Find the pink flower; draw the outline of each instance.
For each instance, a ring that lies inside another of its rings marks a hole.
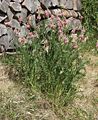
[[[64,44],[67,44],[68,42],[68,40],[65,36],[64,40]]]
[[[78,47],[77,43],[73,43],[72,48],[77,49]]]
[[[79,20],[83,20],[84,17],[82,16],[78,17],[81,19]]]
[[[18,29],[14,29],[14,33],[18,36],[20,32],[20,30]]]
[[[45,10],[44,13],[46,17],[49,17],[51,14],[52,13],[48,10]]]
[[[28,33],[28,38],[33,38],[34,36],[35,35],[31,32]]]
[[[53,14],[52,13],[50,19],[53,20],[55,18]]]
[[[63,32],[60,28],[58,31],[58,34],[63,34]]]
[[[54,29],[56,28],[55,24],[53,23],[52,23],[48,25],[49,28]]]
[[[76,29],[72,29],[71,33],[75,34],[76,33]]]
[[[58,16],[56,17],[57,21],[61,21],[61,18]]]
[[[40,20],[41,20],[41,18],[40,14],[38,14],[37,19]]]
[[[19,16],[18,20],[20,24],[21,22],[22,24],[23,19],[22,16]]]
[[[29,23],[27,23],[26,26],[27,29],[31,29],[29,28],[31,27]]]
[[[62,22],[58,21],[57,23],[58,27],[63,27],[63,26]]]
[[[97,49],[98,47],[98,42],[97,40],[96,47]]]
[[[79,34],[80,41],[83,41],[84,39],[84,35],[82,33],[80,36]]]
[[[23,44],[27,43],[27,39],[24,37],[20,37],[18,40],[20,44],[25,45]]]
[[[29,32],[28,35],[31,36],[34,34],[31,32]]]

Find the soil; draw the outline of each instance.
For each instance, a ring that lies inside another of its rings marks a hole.
[[[43,100],[37,92],[33,92],[32,95],[28,95],[29,90],[22,85],[12,80],[10,80],[8,74],[5,72],[7,67],[1,63],[0,64],[0,120],[16,120],[18,114],[19,120],[59,120],[48,104],[48,102]],[[5,107],[7,106],[8,108],[9,104],[10,106],[9,110]],[[13,116],[13,114],[16,114],[16,116]],[[13,111],[10,110],[12,109]],[[14,104],[14,108],[13,106]]]

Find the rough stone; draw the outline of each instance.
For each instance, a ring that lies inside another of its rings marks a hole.
[[[47,7],[47,8],[52,6],[52,0],[40,0],[41,3]]]
[[[62,12],[65,17],[70,17],[69,14],[68,10],[63,10]]]
[[[26,26],[23,25],[20,30],[19,38],[20,37],[26,37],[29,31],[27,30]]]
[[[79,16],[78,12],[76,12],[73,10],[62,10],[62,14],[66,17],[69,17],[67,18],[72,17],[77,18]]]
[[[34,0],[35,10],[36,11],[40,5],[40,2],[38,0]],[[32,11],[32,13],[33,13],[33,12]]]
[[[12,19],[11,22],[11,27],[16,29],[20,29],[20,25],[18,21],[16,19]]]
[[[6,13],[8,9],[8,3],[4,0],[3,0],[1,4],[0,2],[0,10]]]
[[[59,6],[59,4],[58,0],[52,0],[52,6]]]
[[[12,19],[14,15],[11,11],[9,7],[8,9],[7,14],[9,20],[11,20]]]
[[[21,9],[22,9],[20,4],[17,2],[10,2],[10,6],[13,10],[17,12],[21,11]]]
[[[34,13],[36,10],[34,2],[34,0],[23,0],[25,1],[21,4],[24,6],[32,13]]]
[[[15,16],[19,18],[20,17],[22,17],[23,22],[26,23],[27,21],[27,11],[28,13],[27,9],[23,8],[22,7],[21,13],[17,13]]]
[[[7,29],[8,33],[7,31],[8,35],[9,47],[7,48],[11,49],[14,49],[16,47],[14,46],[18,38],[10,27],[8,27]]]
[[[36,26],[36,20],[35,15],[29,15],[28,18],[28,22],[31,26],[33,28],[37,27]]]
[[[1,45],[4,46],[4,47],[6,51],[9,47],[9,44],[8,35],[3,35],[5,36],[0,37],[0,47]]]
[[[71,17],[73,17],[77,18],[78,17],[78,13],[73,10],[71,10],[70,13],[71,13]]]
[[[66,8],[65,7],[66,0],[59,0],[59,6]]]
[[[52,14],[57,15],[61,14],[61,10],[59,9],[53,9],[55,10],[51,10]]]
[[[81,5],[81,0],[73,0],[73,10],[77,11],[81,10],[82,6]]]
[[[12,29],[13,28],[7,27],[7,29],[8,39],[11,40],[14,38],[15,38],[15,34]]]
[[[1,22],[7,18],[7,16],[0,16],[0,22]]]
[[[73,9],[73,0],[66,0],[65,7],[67,9]]]
[[[0,37],[3,35],[7,34],[7,29],[5,25],[1,24],[0,25]]]
[[[78,13],[73,10],[68,10],[68,14],[67,17],[73,17],[77,18],[78,17]]]
[[[77,12],[79,18],[83,17],[80,12]]]
[[[4,0],[2,1],[6,1],[7,4],[10,5],[10,1],[12,0]]]
[[[81,21],[78,19],[71,17],[70,18],[66,20],[67,24],[67,28],[68,26],[69,30],[73,30],[71,29],[76,30],[74,29],[78,30],[82,30],[82,28]]]
[[[23,0],[13,0],[14,2],[18,2],[19,3],[23,2]]]
[[[1,11],[5,13],[6,12],[4,6],[3,7],[2,3],[0,3],[0,11]]]
[[[60,0],[59,5],[60,3],[60,6],[66,9],[73,9],[73,0]]]
[[[82,30],[82,25],[80,20],[79,19],[75,19],[74,17],[73,26],[74,27],[79,30]]]
[[[60,0],[59,3],[59,5],[66,9],[80,10],[81,10],[81,0]]]

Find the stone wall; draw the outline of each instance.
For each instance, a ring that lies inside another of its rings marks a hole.
[[[27,26],[29,26],[34,29],[36,27],[37,23],[38,22],[36,17],[37,15],[37,11],[40,6],[43,16],[44,14],[44,10],[50,9],[52,13],[52,14],[56,15],[61,13],[63,12],[67,19],[68,20],[70,20],[70,24],[75,25],[72,27],[77,27],[77,25],[79,29],[82,29],[81,23],[81,19],[82,17],[80,13],[81,9],[81,0],[0,0],[0,52],[7,51],[15,48],[14,45],[19,37],[23,37],[27,36],[30,31]]]

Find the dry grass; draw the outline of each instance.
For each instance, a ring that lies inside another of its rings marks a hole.
[[[59,120],[55,114],[51,109],[48,103],[41,98],[40,94],[34,91],[31,94],[31,91],[27,88],[26,88],[22,85],[15,82],[15,81],[10,80],[6,72],[5,74],[5,71],[6,67],[4,65],[0,64],[0,120]]]
[[[4,66],[1,63],[0,66],[0,109],[0,120],[98,120],[98,56],[95,56],[88,53],[87,52],[84,56],[84,60],[85,58],[88,62],[89,63],[85,66],[86,70],[86,74],[84,78],[80,80],[77,84],[78,91],[75,100],[74,98],[74,102],[67,107],[63,108],[65,112],[62,113],[66,116],[63,118],[58,118],[56,114],[51,110],[51,106],[49,105],[48,101],[43,100],[40,94],[34,91],[31,93],[30,94],[30,90],[24,87],[23,86],[23,85],[18,84],[14,81],[10,81],[7,74],[5,74]]]
[[[84,55],[84,59],[88,61],[88,64],[85,66],[86,70],[86,74],[84,78],[79,81],[81,82],[77,83],[77,85],[78,91],[75,99],[74,100],[73,104],[68,106],[68,114],[66,120],[98,120],[98,56],[94,56],[88,53]]]

